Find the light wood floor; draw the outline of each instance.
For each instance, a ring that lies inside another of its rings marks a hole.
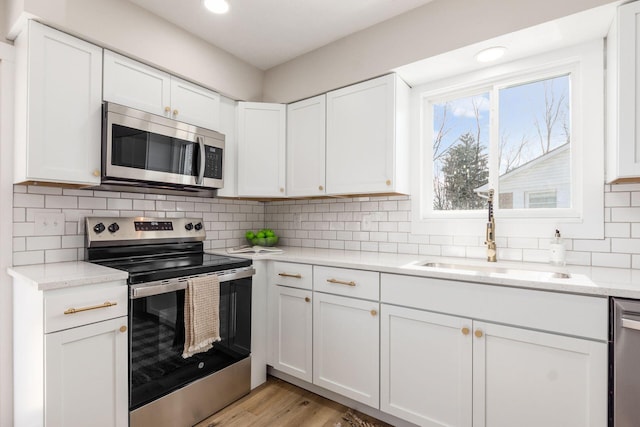
[[[361,426],[382,427],[391,427],[390,425],[379,421],[360,413],[355,414],[367,423],[354,424],[342,418],[349,408],[273,377],[269,377],[266,383],[259,387],[243,398],[196,425],[196,427],[298,427],[357,427]]]

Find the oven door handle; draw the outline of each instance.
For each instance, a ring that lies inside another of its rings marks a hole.
[[[189,277],[182,278],[159,282],[153,282],[136,287],[135,286],[131,288],[130,299],[136,299],[173,292],[186,289]],[[217,276],[220,283],[235,280],[251,277],[255,274],[255,270],[252,266],[247,269],[223,272]],[[203,277],[211,274],[202,274],[204,275],[190,276],[193,277]]]

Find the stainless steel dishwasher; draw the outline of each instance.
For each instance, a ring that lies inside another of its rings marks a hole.
[[[635,300],[612,298],[612,337],[611,380],[613,427],[636,427],[640,425],[640,371],[639,367],[640,357],[640,301]]]

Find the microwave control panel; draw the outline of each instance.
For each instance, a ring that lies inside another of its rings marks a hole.
[[[222,179],[223,155],[223,149],[207,145],[205,147],[205,167],[204,176],[205,178]]]

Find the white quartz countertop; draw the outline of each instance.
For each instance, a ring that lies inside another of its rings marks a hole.
[[[87,285],[120,280],[125,280],[129,277],[127,272],[102,266],[87,262],[78,261],[76,262],[66,262],[41,264],[13,267],[8,268],[8,274],[17,279],[35,285],[37,289],[43,291],[75,286]]]
[[[557,267],[545,264],[502,261],[490,263],[481,260],[415,255],[293,247],[281,247],[283,253],[239,254],[230,254],[224,249],[209,250],[206,252],[250,258],[256,260],[271,260],[377,271],[385,273],[398,274],[525,288],[577,294],[601,296],[610,296],[640,299],[640,270],[573,266]],[[472,267],[461,269],[421,267],[424,262],[462,265]],[[553,277],[553,273],[561,273],[570,274],[569,278]],[[486,268],[497,270],[493,272]]]

